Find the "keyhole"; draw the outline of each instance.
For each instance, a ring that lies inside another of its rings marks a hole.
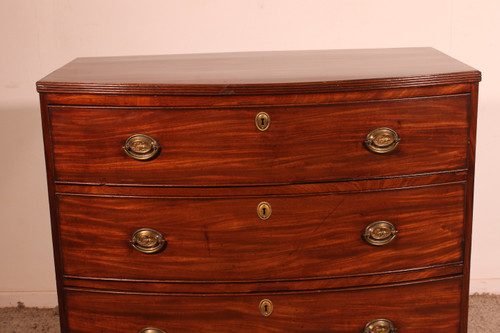
[[[271,206],[269,203],[265,202],[262,202],[258,204],[257,209],[257,213],[260,219],[265,220],[267,220],[271,215],[272,211]]]
[[[270,316],[273,312],[273,303],[268,299],[262,299],[259,305],[259,309],[262,316],[266,317]]]
[[[270,124],[270,115],[264,112],[259,112],[261,113],[258,113],[255,119],[255,124],[258,130],[262,131],[266,131],[269,128]]]

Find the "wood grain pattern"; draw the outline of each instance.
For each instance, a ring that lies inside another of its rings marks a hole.
[[[476,141],[478,106],[478,97],[479,89],[478,84],[471,84],[471,102],[469,114],[469,135],[470,139],[468,149],[468,179],[466,191],[465,223],[464,246],[464,262],[466,269],[464,269],[464,282],[462,286],[462,292],[463,298],[461,308],[461,326],[462,332],[467,332],[468,320],[469,289],[470,273],[471,250],[472,236],[473,213],[474,193],[475,163]]]
[[[42,122],[46,172],[47,176],[47,183],[49,203],[51,224],[51,230],[56,278],[58,304],[60,305],[65,303],[62,291],[64,287],[63,276],[63,270],[60,240],[59,235],[59,231],[56,212],[57,210],[57,203],[54,179],[54,162],[52,154],[52,143],[49,129],[50,127],[50,120],[49,118],[46,95],[42,94],[41,93],[40,98],[41,118]],[[67,332],[67,324],[66,311],[59,311],[59,319],[62,332]]]
[[[37,82],[41,106],[59,303],[62,332],[138,332],[142,327],[155,326],[173,332],[359,332],[370,319],[387,317],[395,322],[399,332],[466,332],[469,283],[477,101],[480,72],[428,47],[400,49],[273,52],[137,57],[79,58]],[[127,137],[137,133],[152,135],[163,145],[160,157],[148,162],[135,162],[121,149]],[[376,127],[391,127],[401,135],[401,144],[389,155],[375,155],[362,145],[367,133]],[[130,234],[145,226],[162,231],[168,243],[163,253],[142,255],[129,245]],[[375,220],[389,220],[400,230],[395,240],[382,248],[368,245],[360,237],[364,227]],[[271,128],[266,132],[258,132],[253,121],[260,110],[271,114]],[[266,319],[259,314],[257,306],[261,298],[272,298],[276,312]],[[272,204],[273,214],[266,222],[257,218],[256,205],[265,200]]]
[[[461,169],[466,167],[467,128],[467,108],[470,96],[459,95],[451,97],[407,99],[392,101],[332,105],[326,106],[210,109],[196,109],[168,108],[163,109],[50,107],[56,176],[57,181],[133,184],[208,185],[282,184],[368,178]],[[153,136],[163,148],[156,159],[147,162],[134,160],[125,154],[122,148],[127,138],[138,133]],[[400,134],[401,143],[392,153],[382,155],[369,152],[364,145],[365,136],[372,130],[379,127],[390,127]],[[261,132],[255,128],[255,115],[264,110],[272,117],[269,131]]]
[[[106,290],[120,292],[151,293],[171,293],[225,294],[267,292],[286,292],[329,289],[354,288],[367,287],[371,288],[381,285],[408,282],[459,275],[463,273],[463,263],[451,263],[448,264],[390,271],[383,274],[378,273],[346,275],[328,278],[316,278],[297,280],[263,281],[249,282],[233,281],[235,282],[193,281],[139,280],[129,279],[112,279],[94,278],[65,275],[64,280],[64,285],[69,288],[78,289]]]
[[[55,187],[56,193],[63,194],[90,195],[106,195],[111,196],[115,195],[157,197],[174,197],[178,198],[187,197],[195,198],[218,197],[259,197],[273,195],[323,194],[345,192],[359,192],[410,187],[422,187],[443,184],[460,183],[465,184],[467,179],[467,170],[460,171],[449,171],[426,174],[408,175],[403,175],[396,177],[384,177],[376,179],[358,180],[353,180],[346,182],[309,183],[288,185],[264,186],[256,184],[251,186],[244,186],[216,187],[206,186],[202,187],[190,186],[181,187],[152,185],[146,186],[105,185],[93,183],[85,183],[75,184],[58,181]]]
[[[280,94],[295,92],[303,93],[329,91],[367,90],[436,85],[455,84],[479,81],[481,76],[478,71],[431,48],[403,48],[395,49],[338,50],[279,52],[249,52],[218,54],[205,54],[158,56],[90,58],[77,59],[49,75],[37,83],[38,92],[131,94],[208,95]]]
[[[454,84],[449,85],[373,90],[366,91],[330,92],[313,92],[306,94],[292,94],[270,95],[263,94],[253,95],[195,96],[171,95],[140,95],[130,94],[124,95],[94,94],[77,94],[43,93],[49,105],[103,106],[161,107],[169,106],[184,107],[204,107],[209,106],[213,107],[244,106],[283,106],[292,105],[296,106],[305,105],[319,105],[349,102],[372,101],[394,99],[450,95],[462,94],[471,92],[470,84]]]
[[[277,196],[257,198],[177,199],[59,196],[59,219],[65,274],[75,276],[140,279],[201,281],[236,281],[302,279],[391,271],[462,261],[464,189],[462,184],[411,189],[351,194],[294,196]],[[132,233],[143,227],[156,229],[163,234],[167,242],[166,250],[158,254],[146,255],[134,250],[129,243]],[[389,245],[379,247],[368,245],[361,236],[366,226],[377,220],[387,220],[394,224],[400,233]],[[264,222],[258,218],[256,208],[260,201],[270,202],[273,211],[271,217]]]
[[[378,318],[388,318],[396,324],[398,332],[413,333],[459,333],[461,277],[397,286],[378,287],[371,289],[328,291],[318,291],[311,293],[280,293],[240,295],[180,295],[108,293],[79,290],[65,290],[65,296],[68,306],[69,328],[72,333],[117,332],[128,333],[136,333],[142,328],[151,326],[160,328],[170,333],[183,332],[203,332],[207,333],[236,332],[333,332],[344,333],[361,332],[368,321]],[[264,298],[270,299],[274,306],[274,312],[268,317],[261,316],[258,309],[259,302]]]

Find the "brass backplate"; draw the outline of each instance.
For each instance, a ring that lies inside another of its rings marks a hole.
[[[160,329],[151,327],[149,327],[141,329],[138,333],[166,333],[165,331]]]
[[[398,144],[399,144],[400,140],[399,136],[397,132],[389,128],[385,127],[381,127],[373,130],[366,136],[365,144],[367,148],[371,151],[375,153],[382,154],[388,153],[395,149]]]
[[[134,232],[131,238],[130,242],[133,247],[140,252],[146,254],[151,254],[159,252],[162,250],[166,243],[161,233],[153,229],[149,228],[141,228]]]
[[[372,245],[379,246],[385,245],[389,243],[396,237],[397,233],[395,226],[391,223],[387,221],[375,221],[367,226],[364,231],[363,236],[364,240],[368,243]]]
[[[396,328],[393,322],[387,319],[382,318],[373,320],[366,324],[363,333],[396,333]]]
[[[149,160],[157,156],[160,150],[160,146],[157,141],[153,138],[147,135],[141,134],[136,134],[131,136],[127,139],[123,148],[127,155],[135,159],[140,161],[144,161]]]

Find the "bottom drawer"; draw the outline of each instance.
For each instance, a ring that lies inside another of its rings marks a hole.
[[[361,289],[307,292],[295,292],[260,294],[201,294],[141,294],[113,293],[79,290],[66,290],[65,295],[68,311],[69,331],[90,333],[101,332],[138,332],[147,327],[158,328],[146,333],[161,332],[203,332],[207,333],[240,332],[364,332],[366,324],[373,320],[382,318],[390,320],[399,332],[405,333],[440,332],[454,333],[460,331],[460,305],[461,277],[443,279],[402,285],[395,285]],[[389,322],[383,322],[381,327],[366,331],[371,333],[378,332],[390,333],[394,331],[382,329]]]

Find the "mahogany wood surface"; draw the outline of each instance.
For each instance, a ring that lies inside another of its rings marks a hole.
[[[104,108],[50,107],[51,129],[55,163],[56,181],[134,184],[210,185],[280,184],[367,178],[460,169],[466,168],[467,140],[467,110],[469,95],[457,95],[450,97],[406,99],[391,101],[302,107],[232,108],[224,109],[196,108]],[[149,161],[137,161],[126,155],[123,149],[126,139],[135,134],[146,134],[156,139],[162,148],[158,157]],[[378,127],[389,127],[396,131],[401,139],[399,146],[390,154],[377,154],[369,151],[363,144],[367,134]],[[270,114],[271,126],[266,132],[260,132],[255,125],[255,117],[261,110]]]
[[[466,193],[465,222],[464,245],[464,282],[462,285],[462,292],[463,298],[461,306],[461,326],[462,332],[467,332],[468,320],[469,290],[471,253],[472,233],[473,212],[474,194],[475,161],[477,125],[478,105],[478,84],[472,85],[471,102],[469,116],[469,133],[468,158],[468,179]]]
[[[448,84],[446,85],[374,90],[353,91],[329,93],[319,92],[312,92],[305,94],[284,94],[278,95],[268,94],[264,91],[258,95],[218,95],[206,96],[162,95],[145,95],[129,94],[125,95],[95,94],[85,94],[43,93],[48,105],[104,106],[163,107],[167,106],[186,107],[204,107],[208,106],[215,107],[244,106],[300,106],[332,104],[347,102],[373,101],[382,100],[462,94],[471,92],[471,84]]]
[[[387,189],[393,189],[409,187],[423,187],[443,184],[460,183],[464,184],[467,179],[467,170],[459,170],[424,174],[402,175],[395,177],[384,177],[373,179],[354,180],[339,182],[292,184],[268,186],[259,185],[218,187],[210,186],[185,186],[181,187],[164,185],[131,185],[109,184],[83,183],[78,184],[62,182],[56,182],[55,190],[57,194],[73,195],[136,196],[181,198],[186,197],[192,198],[240,197],[257,197],[279,195],[320,194],[355,192],[362,192]]]
[[[361,332],[366,322],[383,316],[395,322],[399,332],[467,332],[475,145],[479,71],[428,47],[403,49],[233,53],[221,54],[90,58],[79,58],[37,82],[41,105],[54,250],[62,332],[135,332],[152,325],[173,332]],[[135,162],[121,149],[128,136],[138,133],[152,135],[163,147],[159,157],[147,162]],[[367,133],[377,127],[393,127],[402,139],[395,151],[381,156],[368,151],[363,143]],[[128,243],[133,231],[143,227],[158,229],[168,242],[162,253],[147,255],[139,253]],[[364,243],[361,234],[366,225],[378,219],[394,222],[399,232],[390,244],[378,248]],[[258,132],[253,121],[259,111],[269,112],[272,124],[267,132]],[[272,299],[276,311],[267,319],[258,312],[258,304],[262,298]],[[265,222],[257,217],[256,205],[263,200],[270,203],[274,212]]]
[[[202,281],[237,281],[299,279],[370,273],[415,268],[462,261],[464,190],[462,185],[444,186],[352,194],[265,197],[259,198],[179,199],[158,199],[59,196],[59,216],[64,268],[67,275],[88,277]],[[132,234],[140,228],[152,228],[163,234],[167,244],[165,250],[156,254],[142,254],[129,245]],[[368,245],[361,236],[366,226],[379,220],[392,222],[398,230],[396,238],[385,246]],[[263,200],[272,206],[270,219],[263,221],[257,215],[256,207]]]
[[[382,272],[376,272],[368,274],[356,274],[325,278],[325,277],[296,280],[285,280],[271,281],[263,280],[254,282],[228,281],[183,281],[159,280],[112,279],[81,277],[65,275],[64,280],[64,285],[69,288],[103,290],[122,292],[155,293],[178,293],[223,294],[267,292],[282,292],[348,288],[358,287],[372,287],[385,284],[398,283],[450,276],[459,276],[463,271],[463,263],[451,263],[448,264]]]
[[[57,201],[55,193],[54,173],[54,161],[52,155],[52,146],[49,128],[50,126],[50,121],[47,109],[47,95],[41,93],[40,96],[41,118],[42,123],[46,172],[47,176],[47,183],[49,203],[51,224],[51,230],[56,278],[57,293],[59,309],[63,308],[65,302],[62,291],[64,287],[63,276],[63,270],[60,240],[59,236],[59,230],[56,213],[57,211]],[[62,332],[67,332],[67,322],[66,311],[59,311],[59,318]]]
[[[294,92],[306,92],[360,90],[365,90],[475,82],[480,81],[480,72],[431,48],[401,48],[394,49],[338,50],[262,52],[252,52],[157,56],[82,58],[77,59],[39,81],[36,86],[39,92],[141,94],[220,95],[268,93],[275,94]]]
[[[412,333],[459,333],[461,277],[426,282],[365,289],[322,291],[295,293],[263,293],[236,295],[170,294],[137,294],[94,292],[83,290],[65,290],[65,296],[68,306],[69,329],[73,333],[115,332],[134,333],[145,327],[156,327],[169,332],[232,332],[307,332],[311,333],[326,332],[346,333],[361,332],[367,322],[379,318],[386,318],[394,322],[399,332]],[[259,311],[259,302],[263,299],[270,299],[275,309],[269,317],[263,317]]]

